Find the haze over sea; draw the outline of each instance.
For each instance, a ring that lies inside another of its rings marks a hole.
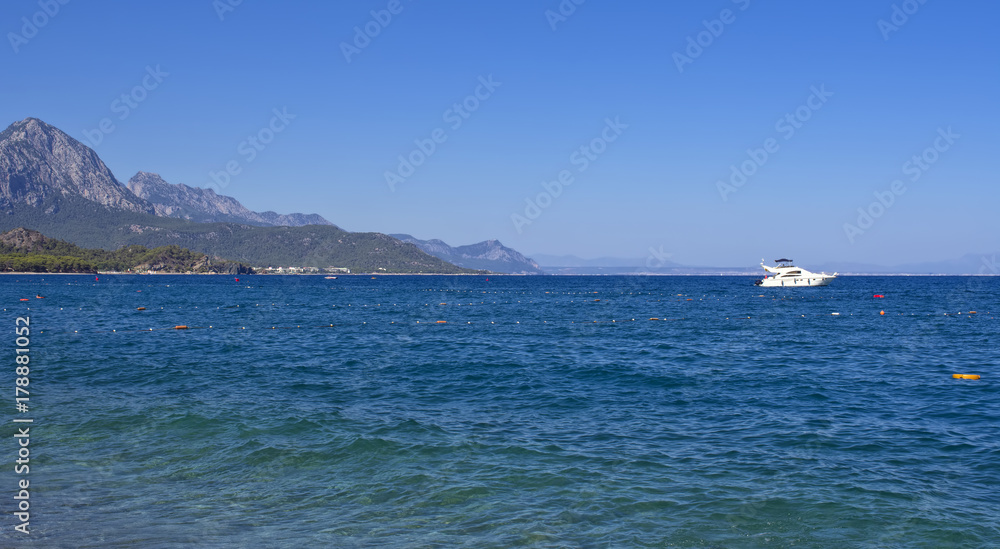
[[[0,285],[8,327],[25,314],[31,318],[30,412],[31,424],[31,536],[11,531],[15,520],[7,512],[0,545],[28,547],[576,547],[987,547],[1000,545],[1000,406],[996,397],[999,277],[840,277],[827,288],[756,288],[751,277],[681,277],[339,276],[336,280],[304,276],[95,276],[7,275]],[[15,485],[9,423],[5,510],[10,508]],[[10,363],[4,378],[12,401],[15,369]],[[954,373],[981,374],[981,380],[952,379]]]

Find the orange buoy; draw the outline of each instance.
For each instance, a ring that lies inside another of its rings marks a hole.
[[[880,310],[880,315],[885,315],[885,313],[883,309],[881,312]]]
[[[137,310],[139,311],[146,310],[146,307],[138,307]]]
[[[958,379],[976,380],[980,379],[980,375],[976,374],[953,374],[953,378]]]
[[[447,323],[448,322],[443,320],[439,320],[437,321],[436,322],[436,323],[441,324]]]
[[[44,297],[45,296],[37,295],[36,294],[36,298],[39,299],[43,299]]]
[[[178,325],[174,327],[174,329],[179,330],[184,330],[188,329],[188,326],[184,325]]]
[[[21,298],[20,301],[29,301],[29,298]]]

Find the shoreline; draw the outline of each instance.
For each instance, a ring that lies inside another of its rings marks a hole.
[[[336,275],[337,278],[347,277],[412,276],[450,276],[557,277],[720,277],[751,277],[760,276],[756,273],[731,274],[715,273],[627,273],[605,274],[551,274],[479,273],[353,273]],[[137,273],[115,272],[76,273],[25,272],[0,272],[0,276],[5,275],[48,275],[71,276],[162,276],[166,275],[183,276],[225,276],[229,277],[258,276],[272,277],[281,276],[301,276],[324,277],[332,275],[320,273],[296,273],[270,274],[258,273],[237,275],[221,273]],[[919,274],[905,273],[841,273],[837,277],[998,277],[1000,274],[992,273],[958,274],[926,273]]]

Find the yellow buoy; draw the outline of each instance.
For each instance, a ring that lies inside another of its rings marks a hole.
[[[976,374],[953,374],[953,378],[957,379],[961,379],[976,380],[980,379],[980,375]]]

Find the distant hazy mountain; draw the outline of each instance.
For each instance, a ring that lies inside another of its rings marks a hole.
[[[641,258],[612,258],[608,257],[593,259],[584,259],[576,256],[568,255],[558,255],[534,254],[533,257],[539,265],[547,267],[624,267],[637,268],[643,265],[645,260]]]
[[[233,222],[264,226],[334,225],[317,214],[304,214],[296,213],[284,215],[270,211],[262,212],[255,212],[246,208],[235,198],[216,194],[214,190],[168,183],[157,174],[140,171],[130,179],[127,186],[136,195],[153,204],[156,215],[186,219],[198,222]]]
[[[819,265],[814,268],[806,267],[812,270],[825,270],[829,272],[837,271],[841,273],[868,274],[932,274],[955,275],[1000,275],[1000,264],[998,260],[1000,252],[988,254],[967,254],[957,259],[940,261],[902,264],[891,266],[849,262],[836,264],[830,263]]]
[[[497,240],[489,240],[466,246],[453,247],[438,239],[426,240],[421,240],[407,234],[392,234],[391,236],[405,242],[413,244],[428,254],[462,267],[472,269],[482,269],[500,273],[517,274],[543,274],[537,263],[513,249],[505,247]]]
[[[133,212],[154,213],[154,207],[121,185],[94,151],[58,129],[35,118],[28,118],[11,125],[0,134],[0,209],[10,211],[14,204],[22,203],[31,206],[39,206],[49,199],[64,196],[74,196],[112,208]],[[57,203],[49,206],[58,208]]]
[[[684,275],[697,274],[754,275],[763,273],[758,264],[741,267],[714,267],[688,266],[668,261],[658,261],[654,258],[644,260],[629,258],[601,258],[588,260],[573,256],[552,256],[536,253],[536,258],[545,272],[551,274],[671,274]],[[969,254],[954,260],[904,264],[891,266],[854,262],[845,262],[799,265],[811,271],[846,274],[926,274],[960,275],[967,274],[1000,275],[1000,252],[990,254]]]
[[[1000,264],[998,260],[1000,252],[996,252],[989,254],[967,254],[955,260],[909,264],[898,266],[909,273],[972,274],[1000,275]]]
[[[744,274],[746,270],[734,268],[709,268],[691,267],[682,265],[652,253],[648,258],[625,258],[605,257],[593,259],[585,259],[570,255],[552,255],[538,254],[534,256],[544,271],[551,274],[565,274],[582,275],[586,274],[609,275],[640,274],[696,274],[701,273],[724,274]]]

